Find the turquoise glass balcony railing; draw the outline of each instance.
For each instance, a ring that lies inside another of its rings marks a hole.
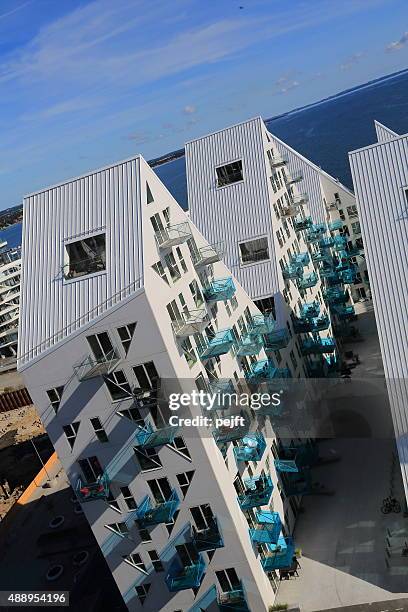
[[[278,370],[271,361],[266,359],[264,360],[258,361],[252,364],[250,372],[245,375],[248,382],[253,383],[259,383],[265,381],[271,380],[277,376]]]
[[[291,265],[304,267],[308,265],[310,261],[310,256],[308,252],[297,253],[294,257],[291,258],[290,263]]]
[[[155,236],[157,243],[160,248],[166,249],[176,245],[182,244],[182,243],[187,241],[192,236],[190,227],[188,222],[184,222],[182,223],[168,226],[155,232]]]
[[[297,170],[290,172],[286,173],[285,178],[285,182],[288,186],[289,185],[299,182],[303,180],[303,174],[301,170]]]
[[[248,510],[257,507],[263,506],[269,503],[274,487],[270,475],[262,475],[257,477],[244,480],[245,491],[237,496],[238,502],[240,506],[241,510]]]
[[[353,284],[356,279],[356,271],[354,267],[347,269],[340,272],[340,277],[341,281],[345,284]]]
[[[301,318],[294,319],[293,324],[294,329],[295,333],[304,333],[322,331],[328,329],[330,326],[330,320],[327,314],[320,317],[310,320]]]
[[[218,607],[220,612],[250,612],[246,599],[245,593],[241,583],[240,587],[232,589],[226,592],[219,592],[217,597],[217,601]]]
[[[248,432],[249,428],[249,424],[242,413],[243,420],[243,424],[240,424],[234,427],[230,427],[226,425],[221,426],[213,430],[213,436],[217,444],[229,443],[229,442],[242,439]]]
[[[343,281],[340,272],[333,270],[332,269],[331,273],[327,273],[325,276],[326,281],[328,286],[331,287],[343,284]]]
[[[205,298],[207,302],[224,301],[231,299],[235,293],[236,289],[232,277],[226,277],[228,278],[217,279],[212,282],[209,286],[203,289],[203,293]]]
[[[337,287],[330,287],[325,290],[324,295],[325,300],[331,305],[336,304],[346,303],[349,299],[349,292],[338,285]]]
[[[269,314],[259,314],[253,315],[250,323],[248,329],[249,334],[253,335],[266,334],[271,333],[275,329],[276,323],[271,313]]]
[[[317,263],[324,262],[331,262],[332,259],[330,253],[329,253],[324,250],[323,251],[319,251],[315,253],[313,253],[311,257],[313,262]]]
[[[207,528],[203,530],[198,530],[193,527],[192,530],[192,541],[197,551],[202,552],[217,549],[223,547],[224,545],[223,539],[221,535],[217,520],[213,518]]]
[[[327,230],[326,224],[322,223],[318,223],[320,224],[314,224],[310,227],[305,236],[305,241],[309,243],[311,243],[319,241],[320,239],[324,234]]]
[[[283,479],[284,491],[286,496],[288,497],[300,495],[306,495],[312,493],[312,488],[311,473],[309,469],[298,472],[289,472],[283,475]]]
[[[258,355],[263,347],[262,337],[252,335],[248,333],[241,337],[238,344],[238,348],[237,355],[241,356],[254,355]]]
[[[140,528],[144,528],[148,526],[157,525],[163,523],[169,523],[172,519],[179,506],[180,501],[176,491],[173,491],[169,499],[162,502],[153,502],[150,496],[148,495],[144,498],[137,510],[135,518]]]
[[[164,445],[173,443],[179,431],[179,427],[171,426],[161,428],[154,430],[150,424],[146,428],[135,435],[135,446],[145,449],[149,449]]]
[[[297,283],[298,289],[303,290],[310,288],[316,285],[319,279],[316,273],[312,272],[301,279],[297,281]]]
[[[338,251],[342,251],[345,247],[347,243],[347,241],[346,237],[339,235],[334,237],[334,241],[333,250]]]
[[[333,306],[333,310],[337,316],[341,319],[346,319],[355,315],[355,310],[353,305],[349,305],[347,306],[343,304],[340,304]]]
[[[308,338],[301,343],[301,351],[303,355],[319,354],[328,353],[334,353],[336,346],[335,341],[331,338]]]
[[[228,353],[231,348],[235,342],[235,338],[234,337],[231,329],[225,329],[217,332],[213,338],[207,340],[206,345],[199,350],[199,356],[201,360],[205,360]]]
[[[326,262],[324,266],[320,268],[319,272],[322,279],[328,279],[332,278],[335,272],[332,267],[327,263]]]
[[[264,347],[266,351],[274,351],[279,350],[289,345],[290,339],[290,335],[288,329],[284,328],[274,331],[264,336]]]
[[[180,313],[180,317],[172,322],[172,325],[174,333],[177,337],[185,337],[203,331],[208,324],[209,321],[207,313],[205,309],[195,309],[187,312]]]
[[[79,477],[75,486],[75,492],[77,497],[80,502],[85,502],[92,501],[96,499],[106,499],[109,494],[109,478],[105,473],[98,477],[96,481],[92,483],[84,483]]]
[[[295,279],[301,279],[303,275],[303,266],[299,265],[290,264],[288,265],[282,269],[283,278],[286,280]]]
[[[319,241],[318,245],[320,249],[325,249],[333,247],[334,243],[334,238],[330,236],[323,236]]]
[[[295,231],[302,231],[310,228],[313,224],[312,218],[310,216],[302,219],[294,220],[294,227]]]
[[[351,258],[352,257],[356,257],[361,255],[362,249],[356,246],[352,246],[347,248],[347,256]]]
[[[250,433],[243,437],[239,446],[234,447],[234,454],[236,461],[260,461],[266,448],[266,442],[262,432],[256,432],[254,433]]]
[[[289,568],[292,566],[295,553],[295,548],[293,540],[290,536],[285,538],[282,534],[276,544],[266,544],[267,552],[263,554],[261,562],[264,571],[268,572],[273,570]]]
[[[309,442],[295,446],[282,446],[279,450],[279,458],[275,460],[275,467],[278,472],[298,472],[303,468],[313,466],[318,460],[318,449],[316,445],[310,442]]]
[[[270,543],[277,544],[282,527],[282,523],[278,512],[264,511],[261,510],[256,512],[256,522],[254,526],[249,529],[249,532],[252,542],[256,544],[263,544]]]
[[[340,218],[329,223],[328,226],[330,230],[330,231],[334,231],[342,229],[343,225],[343,222]]]
[[[170,567],[165,577],[166,584],[170,592],[176,592],[199,587],[206,570],[206,564],[201,554],[198,554],[196,561],[185,567],[177,555]]]
[[[115,350],[112,350],[102,358],[98,359],[92,355],[88,355],[80,365],[74,367],[74,371],[80,381],[82,381],[100,376],[104,376],[109,374],[114,370],[120,359]]]
[[[221,260],[223,256],[223,247],[221,243],[218,244],[208,245],[204,247],[200,247],[194,254],[192,258],[194,267],[198,268],[209,265]]]
[[[314,301],[314,302],[302,304],[301,308],[300,309],[301,318],[304,318],[309,319],[318,317],[318,316],[320,312],[320,304],[318,301]]]

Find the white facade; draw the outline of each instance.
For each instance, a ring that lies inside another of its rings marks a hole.
[[[406,496],[408,497],[408,414],[407,408],[408,348],[408,273],[407,268],[408,244],[408,135],[398,136],[380,124],[376,123],[378,143],[350,153],[349,157],[361,223],[372,290],[372,295],[388,390],[389,394]]]
[[[16,248],[8,249],[6,241],[0,245],[0,357],[15,357],[17,353],[19,314],[20,288],[21,262],[21,248]]]
[[[286,535],[292,531],[298,497],[288,499],[279,491],[272,450],[274,435],[267,419],[258,435],[266,444],[256,461],[237,461],[233,449],[245,447],[244,433],[219,448],[209,428],[199,437],[193,428],[183,428],[165,442],[144,446],[152,428],[158,436],[171,435],[165,426],[168,409],[165,399],[169,390],[186,391],[224,379],[235,383],[267,356],[260,346],[248,358],[236,355],[259,310],[204,239],[143,159],[138,157],[31,195],[26,198],[24,209],[22,301],[18,366],[60,459],[81,502],[85,512],[129,610],[198,611],[201,607],[216,606],[216,591],[223,602],[234,597],[250,610],[266,610],[273,604],[276,572],[265,573],[260,559],[272,557],[263,543],[261,555],[249,536],[249,527],[256,527],[255,511],[280,512]],[[199,554],[200,575],[195,588],[168,589],[172,568],[191,554],[192,526],[203,535],[203,526],[197,523],[197,513],[204,512],[202,520],[207,521],[209,511],[217,521],[222,543]],[[236,497],[246,479],[262,476],[276,485],[267,500],[249,512],[243,513]],[[152,526],[144,527],[149,513],[143,514],[147,495],[157,511],[171,507],[171,515]],[[229,340],[217,357],[204,359],[203,352],[227,329]],[[227,277],[230,293],[216,302],[213,282]],[[279,535],[281,550],[273,552],[274,558],[292,549]],[[73,259],[85,249],[90,251],[88,259]]]

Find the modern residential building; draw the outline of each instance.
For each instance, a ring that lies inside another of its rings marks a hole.
[[[0,243],[0,357],[16,357],[17,353],[19,312],[20,290],[21,258],[21,247],[11,248],[7,248],[7,242]]]
[[[351,248],[346,237],[340,233],[344,229],[342,221],[326,225],[320,170],[293,152],[294,163],[288,163],[285,149],[282,153],[260,117],[245,122],[185,144],[189,209],[192,220],[207,239],[212,243],[223,241],[225,245],[225,262],[254,301],[263,312],[272,311],[284,338],[281,343],[270,347],[277,362],[292,366],[296,363],[294,376],[323,376],[336,365],[335,354],[325,353],[324,346],[334,346],[332,320],[339,329],[355,315],[349,289],[356,279],[355,251]],[[312,357],[313,347],[308,351],[311,331],[324,356]],[[304,320],[313,303],[319,311],[314,321]],[[313,220],[309,206],[310,197],[302,185],[306,178],[306,186],[313,194]],[[344,188],[345,197],[352,197]],[[325,193],[328,198],[328,186]]]
[[[292,531],[301,493],[311,490],[311,467],[318,457],[314,443],[276,440],[268,415],[281,409],[271,404],[263,409],[262,418],[249,422],[235,403],[232,409],[239,422],[236,427],[204,422],[198,428],[170,423],[169,397],[171,393],[252,389],[259,380],[280,388],[284,378],[302,373],[301,359],[277,359],[265,351],[279,347],[289,332],[268,313],[262,314],[222,261],[222,246],[206,241],[141,156],[136,157],[27,196],[24,207],[22,303],[20,321],[18,365],[35,404],[108,563],[129,610],[198,611],[202,609],[267,610],[274,600],[279,571],[289,571],[296,564]],[[289,230],[292,258],[279,270],[276,262],[270,266],[276,280],[308,268],[308,302],[300,302],[303,314],[298,323],[316,331],[302,349],[306,352],[334,352],[329,323],[306,251]],[[183,409],[187,416],[223,416],[222,404],[209,412],[203,403]],[[255,251],[261,254],[265,248],[263,240]],[[252,257],[252,247],[241,256]],[[259,291],[262,295],[263,279],[259,279]],[[294,206],[293,199],[281,206]]]
[[[408,247],[408,135],[398,135],[376,121],[377,143],[352,152],[349,156],[355,190],[372,290],[372,296],[395,430],[398,450],[406,495],[408,499],[408,391],[407,387],[408,371],[408,273],[407,269]]]

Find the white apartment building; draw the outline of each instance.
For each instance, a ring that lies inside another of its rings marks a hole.
[[[27,196],[24,205],[22,289],[18,365],[38,411],[129,609],[154,611],[267,610],[274,600],[279,572],[293,566],[295,549],[291,535],[300,495],[310,487],[310,467],[317,457],[313,444],[276,441],[268,416],[277,407],[266,407],[261,420],[233,428],[169,426],[169,392],[230,389],[263,381],[281,386],[280,378],[301,374],[301,364],[266,356],[263,342],[281,339],[280,328],[270,315],[261,313],[222,261],[221,245],[208,243],[142,158],[138,156]],[[185,408],[189,416],[209,414],[202,406]],[[305,247],[289,233],[294,257]],[[325,350],[331,350],[330,320],[324,331]],[[269,262],[276,282],[282,277],[276,262]],[[320,284],[308,292],[308,300],[317,300]],[[314,304],[313,321],[323,321],[318,304]],[[227,225],[217,240],[228,240]],[[259,298],[265,295],[259,278]],[[225,414],[220,406],[212,415]],[[315,334],[309,342],[321,342]]]
[[[408,255],[408,135],[399,135],[377,122],[375,123],[378,143],[351,152],[349,156],[366,254],[376,320],[392,413],[406,497],[408,498],[408,395],[407,383],[408,373],[408,279],[407,263]]]
[[[17,353],[19,313],[20,289],[21,259],[21,248],[7,248],[7,242],[0,243],[0,357],[16,357]]]

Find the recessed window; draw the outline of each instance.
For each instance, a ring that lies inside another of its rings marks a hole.
[[[127,355],[130,346],[134,333],[136,327],[136,323],[131,323],[117,329],[120,338],[126,355]]]
[[[85,458],[78,461],[81,469],[87,482],[88,483],[92,483],[96,481],[98,477],[103,474],[103,470],[97,457],[92,455],[91,457]]]
[[[126,399],[132,396],[132,391],[130,386],[123,371],[121,370],[117,370],[112,372],[107,376],[104,377],[104,381],[109,391],[113,401],[121,400]]]
[[[245,242],[239,244],[240,255],[240,259],[242,264],[249,264],[264,261],[269,259],[269,254],[268,241],[266,237],[260,238]]]
[[[103,233],[64,245],[68,256],[68,262],[64,269],[64,275],[66,279],[72,279],[106,270],[106,235]]]
[[[63,430],[66,436],[68,442],[71,448],[71,450],[74,446],[80,424],[80,422],[74,422],[74,423],[67,425],[63,426]]]
[[[238,161],[227,164],[216,168],[217,182],[217,187],[223,187],[243,180],[242,160],[238,160]]]
[[[108,437],[105,431],[99,418],[100,417],[95,417],[90,419],[91,424],[97,437],[100,442],[104,443],[108,442]]]
[[[137,505],[135,500],[128,486],[124,486],[120,488],[124,501],[126,505],[129,510],[133,510],[137,508]]]
[[[148,183],[146,181],[146,200],[147,204],[149,204],[154,202],[154,198]]]
[[[46,392],[49,398],[51,406],[52,406],[55,412],[55,414],[57,414],[60,404],[64,387],[65,386],[61,386],[59,387],[47,390]]]

